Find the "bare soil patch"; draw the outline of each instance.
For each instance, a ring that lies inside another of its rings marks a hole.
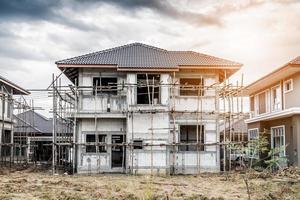
[[[242,174],[234,173],[226,175],[212,174],[204,174],[197,176],[152,176],[110,175],[94,175],[88,176],[76,175],[72,176],[68,175],[52,175],[48,172],[35,171],[35,170],[10,171],[0,168],[4,173],[0,173],[0,199],[20,199],[25,200],[46,199],[50,200],[63,199],[71,200],[100,199],[201,199],[207,200],[212,199],[218,200],[225,199],[248,199],[246,188],[242,178]],[[263,176],[258,174],[258,176],[253,175],[250,181],[251,195],[251,199],[300,199],[300,182],[298,177],[300,177],[299,170],[291,170],[278,173],[274,175]]]

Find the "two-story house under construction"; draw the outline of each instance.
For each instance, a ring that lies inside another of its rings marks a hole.
[[[14,137],[13,133],[14,129],[13,116],[14,102],[13,95],[28,95],[29,93],[28,91],[24,89],[3,77],[1,75],[0,78],[0,154],[1,162],[3,162],[11,160],[11,156],[13,156],[12,151],[13,153],[13,146],[12,144],[14,143],[13,138]]]
[[[76,172],[81,173],[117,172],[134,173],[194,174],[205,171],[220,171],[218,112],[219,110],[218,85],[235,72],[240,69],[241,64],[231,61],[191,51],[171,51],[139,43],[133,43],[122,46],[80,56],[55,62],[60,70],[74,83],[78,97],[76,97],[76,108],[70,115],[76,122],[76,133],[73,139],[76,145],[75,156]]]
[[[251,114],[250,119],[244,121],[248,124],[248,136],[249,140],[256,138],[264,133],[268,137],[270,149],[273,149],[277,157],[287,158],[287,164],[291,165],[300,166],[300,57],[298,57],[283,66],[256,81],[245,88],[246,93],[250,96],[250,106]]]

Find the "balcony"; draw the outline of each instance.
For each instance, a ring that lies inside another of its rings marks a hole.
[[[69,113],[69,117],[75,117],[75,113],[77,118],[87,118],[91,117],[92,114],[93,117],[102,118],[124,118],[126,115],[125,111],[127,110],[127,103],[126,96],[122,95],[110,95],[102,94],[104,95],[92,96],[87,96],[89,95],[81,96],[79,99],[77,112],[74,110]]]

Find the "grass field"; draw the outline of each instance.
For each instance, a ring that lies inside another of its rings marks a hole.
[[[0,199],[20,199],[24,200],[45,199],[65,199],[70,200],[93,199],[248,199],[247,191],[241,174],[235,173],[227,175],[209,174],[205,174],[197,176],[172,176],[168,177],[152,176],[108,175],[85,176],[77,175],[73,176],[67,175],[52,175],[48,172],[39,172],[31,170],[8,172],[0,169]],[[293,177],[277,176],[263,176],[260,175],[251,177],[250,182],[251,199],[300,199],[300,182]]]

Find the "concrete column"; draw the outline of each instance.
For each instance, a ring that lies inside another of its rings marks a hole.
[[[169,87],[168,83],[169,85],[170,75],[168,74],[161,74],[161,76],[160,80],[162,84],[161,88],[160,89],[160,96],[161,104],[164,105],[168,105],[169,99]]]
[[[136,103],[136,91],[137,77],[135,73],[128,73],[127,76],[127,84],[129,84],[127,92],[127,104],[130,105],[135,105]]]

